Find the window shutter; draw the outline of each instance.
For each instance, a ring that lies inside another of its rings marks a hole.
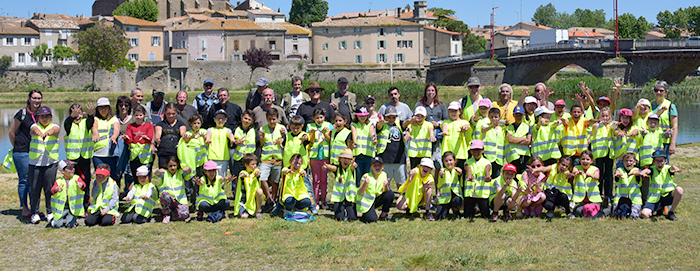
[[[18,40],[18,38],[13,38],[13,46],[17,46]]]
[[[381,48],[380,43],[380,41],[377,41],[377,49],[380,49]]]
[[[35,46],[35,38],[31,38],[31,46]]]
[[[6,38],[2,38],[3,42],[3,46],[7,46],[7,39]]]
[[[342,44],[339,40],[338,44],[339,50],[342,49]]]

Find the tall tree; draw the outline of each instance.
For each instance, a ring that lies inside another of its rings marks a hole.
[[[135,0],[131,1],[125,2],[118,6],[113,12],[113,16],[128,16],[154,22],[157,20],[159,12],[156,2],[152,0]]]
[[[554,28],[560,24],[560,15],[552,3],[545,5],[546,6],[540,5],[535,11],[531,20],[540,24]]]
[[[292,0],[292,5],[290,10],[289,23],[295,24],[306,27],[310,27],[312,23],[321,21],[325,20],[329,8],[328,6],[328,2],[324,0]]]
[[[244,52],[243,57],[246,63],[251,70],[250,78],[249,79],[249,83],[251,82],[254,70],[258,68],[268,68],[272,63],[272,57],[269,51],[259,48],[253,48],[248,49]]]
[[[135,66],[133,62],[125,57],[130,48],[124,30],[115,26],[109,26],[99,21],[98,23],[84,31],[78,32],[74,41],[78,46],[78,62],[92,70],[92,89],[95,90],[95,74],[98,69],[104,69],[113,72],[122,67],[133,70]]]
[[[646,34],[651,28],[654,24],[649,23],[643,16],[637,17],[630,13],[626,13],[618,16],[619,24],[619,34],[620,38],[627,39],[644,39]],[[615,22],[611,19],[609,23],[612,26]]]
[[[666,34],[666,38],[680,38],[683,30],[688,29],[689,23],[689,14],[683,8],[679,8],[678,10],[672,13],[668,10],[659,12],[656,17],[658,26],[664,29],[664,33]]]
[[[584,9],[579,9],[574,10],[576,11],[572,15],[575,21],[573,26],[584,27],[591,27],[602,28],[607,27],[606,15],[604,10],[600,9],[596,10]]]
[[[487,40],[483,37],[475,35],[470,31],[469,33],[464,36],[462,41],[463,51],[465,53],[480,52],[486,50],[486,48]]]

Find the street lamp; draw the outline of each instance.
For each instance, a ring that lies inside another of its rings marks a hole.
[[[491,58],[494,58],[495,52],[494,42],[495,42],[495,17],[495,9],[500,8],[497,6],[493,7],[492,8],[492,12],[490,17],[491,29],[491,41],[490,46],[491,54]]]

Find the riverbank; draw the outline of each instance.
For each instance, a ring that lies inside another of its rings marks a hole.
[[[675,176],[676,183],[686,190],[676,214],[680,220],[675,222],[664,220],[615,220],[607,218],[597,220],[556,218],[550,222],[540,219],[531,219],[492,223],[479,219],[472,222],[465,220],[430,222],[417,218],[404,218],[394,223],[382,222],[368,225],[357,222],[343,223],[334,221],[330,212],[326,211],[313,222],[306,224],[286,221],[265,215],[263,219],[227,219],[215,224],[203,222],[176,222],[166,225],[159,223],[88,228],[83,226],[73,229],[45,229],[46,221],[37,225],[25,224],[17,219],[16,174],[0,174],[0,250],[9,260],[0,263],[0,269],[38,269],[52,266],[57,269],[193,269],[209,266],[219,269],[336,269],[341,270],[376,269],[451,270],[516,269],[665,269],[696,270],[700,239],[697,230],[700,226],[700,181],[696,178],[700,172],[700,144],[680,145],[671,162],[684,170]],[[403,216],[392,207],[392,215]]]

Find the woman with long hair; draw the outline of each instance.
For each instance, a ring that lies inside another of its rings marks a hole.
[[[34,89],[29,92],[26,107],[18,111],[13,117],[9,132],[9,140],[13,147],[12,151],[12,155],[18,178],[18,192],[20,203],[22,210],[21,216],[28,217],[31,215],[28,205],[27,200],[30,188],[27,182],[28,176],[29,154],[29,148],[31,136],[30,131],[30,127],[38,121],[36,114],[38,109],[42,104],[43,94],[38,90]]]

